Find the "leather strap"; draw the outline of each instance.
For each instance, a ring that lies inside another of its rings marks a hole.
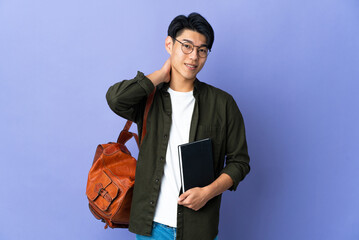
[[[156,89],[156,87],[148,97],[146,103],[144,114],[144,118],[143,123],[141,138],[141,143],[139,141],[138,135],[135,133],[129,132],[129,130],[133,122],[129,120],[126,123],[117,140],[117,143],[125,144],[127,141],[133,137],[135,137],[138,147],[140,147],[140,144],[142,144],[142,141],[145,135],[147,130],[146,127],[147,119],[150,107],[151,107],[154,97]]]
[[[130,132],[128,131],[132,124],[132,123],[133,122],[128,120],[125,125],[124,129],[121,132],[116,142],[124,145],[127,141],[133,137],[134,137],[139,148],[139,142],[138,135],[136,133]]]
[[[143,139],[147,131],[146,127],[147,119],[150,107],[151,107],[154,97],[156,89],[156,86],[152,93],[148,96],[145,109],[144,116],[143,125],[142,129],[141,142],[140,144],[142,144]]]

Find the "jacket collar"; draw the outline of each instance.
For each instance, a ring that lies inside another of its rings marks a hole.
[[[201,83],[197,78],[196,78],[194,82],[194,87],[193,94],[196,95],[200,93]],[[162,83],[158,85],[158,89],[164,92],[167,92],[168,89],[170,84],[166,82],[165,82],[163,83]]]

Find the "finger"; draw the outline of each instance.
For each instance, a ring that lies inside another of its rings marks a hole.
[[[183,206],[188,207],[189,205],[189,203],[185,202],[178,202],[178,204]]]
[[[191,204],[187,203],[181,203],[178,205],[181,205],[188,208],[192,209],[193,206]]]
[[[171,65],[171,61],[169,57],[165,62],[164,65],[164,66],[166,69],[170,69]]]
[[[178,202],[184,203],[182,202],[186,201],[187,197],[188,196],[181,196],[178,198]]]
[[[190,194],[189,190],[185,192],[180,195],[178,199],[180,201],[182,201],[187,198]]]

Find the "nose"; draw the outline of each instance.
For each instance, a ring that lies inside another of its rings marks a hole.
[[[197,50],[196,46],[190,54],[190,59],[197,60],[199,57],[198,52],[198,48]]]

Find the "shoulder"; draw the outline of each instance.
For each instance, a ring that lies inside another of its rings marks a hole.
[[[204,82],[198,81],[198,85],[200,90],[200,94],[202,94],[209,97],[215,97],[216,99],[216,101],[218,101],[222,103],[227,102],[225,103],[231,102],[235,101],[234,100],[233,96],[227,92],[221,89]]]

